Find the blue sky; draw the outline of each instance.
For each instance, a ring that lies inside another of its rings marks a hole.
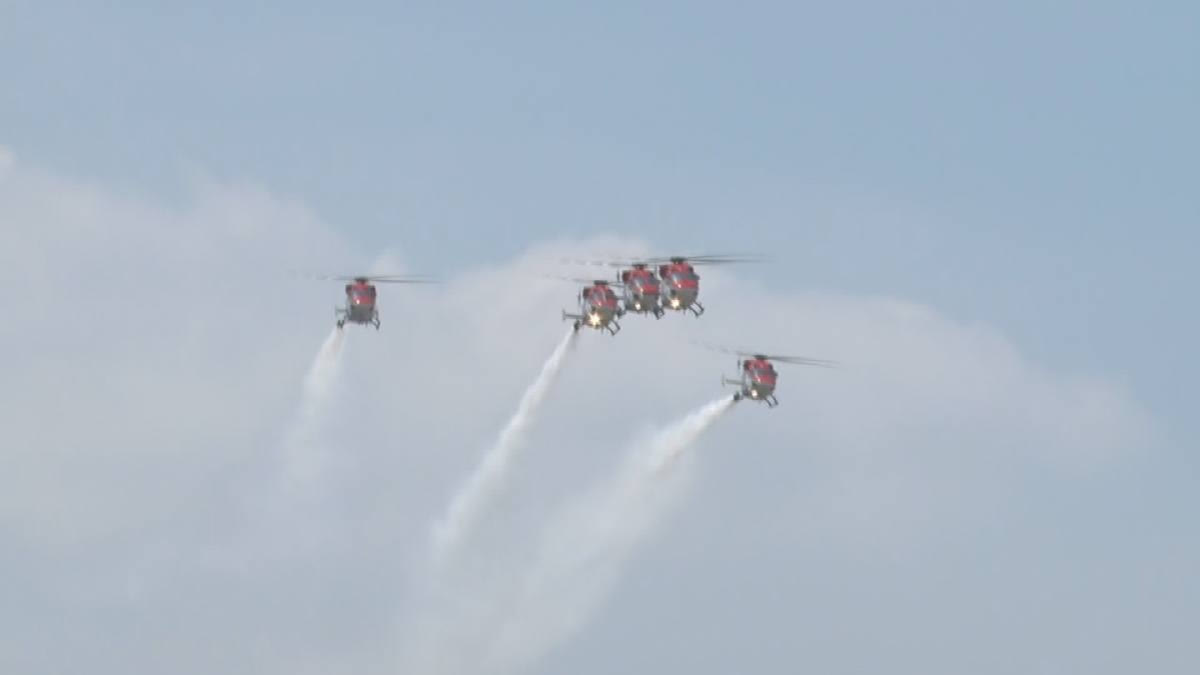
[[[1192,3],[864,3],[510,3],[487,8],[454,3],[289,3],[125,4],[16,2],[0,5],[0,147],[10,148],[31,193],[74,203],[85,183],[137,225],[251,213],[271,223],[257,280],[295,266],[366,264],[387,249],[409,266],[446,275],[495,274],[523,290],[504,270],[533,244],[567,239],[570,253],[594,236],[638,238],[659,252],[766,252],[775,262],[736,270],[746,323],[713,322],[728,334],[747,325],[781,325],[781,335],[837,348],[826,327],[794,328],[785,315],[811,293],[862,304],[878,296],[930,307],[939,343],[942,316],[963,332],[995,330],[1020,354],[1022,367],[1068,391],[1078,382],[1102,381],[1126,393],[1153,419],[1153,451],[1126,463],[1043,474],[1026,457],[959,465],[952,452],[929,500],[941,510],[980,500],[996,531],[952,522],[942,537],[921,530],[928,547],[887,567],[862,561],[866,589],[792,586],[827,609],[869,607],[878,595],[894,598],[896,615],[921,604],[909,587],[935,594],[941,578],[951,589],[931,604],[949,616],[978,594],[997,611],[962,631],[1018,632],[1013,587],[1057,590],[1064,601],[1045,620],[1074,626],[1063,649],[1077,658],[1096,637],[1112,640],[1095,588],[1129,616],[1192,617],[1168,599],[1196,595],[1187,563],[1198,555],[1189,537],[1199,471],[1193,387],[1200,375],[1194,273],[1200,186],[1200,7]],[[721,519],[722,506],[748,499],[769,470],[707,483],[716,503],[689,512],[643,562],[581,652],[565,651],[560,670],[627,638],[622,616],[650,623],[695,600],[695,579],[665,573],[716,531],[751,547],[767,544]],[[1158,648],[1160,671],[1195,662],[1173,639],[1182,622],[1140,635],[1129,620],[1127,664]],[[82,237],[33,248],[30,258],[99,267],[98,252],[140,260],[138,252]],[[777,566],[810,564],[828,573],[847,567],[840,547],[826,554],[806,540],[778,553]],[[28,241],[16,215],[38,222],[55,199],[8,195],[0,223]],[[982,554],[992,552],[1019,572],[990,592],[979,590]],[[308,354],[303,320],[289,315],[289,328],[276,359]],[[774,577],[766,572],[743,589],[771,616]],[[995,443],[1007,450],[1051,441],[1004,427]],[[743,573],[732,545],[704,569],[711,575]],[[298,295],[280,305],[299,314],[306,293],[323,293],[285,279],[274,290]],[[1076,409],[1032,385],[1014,389],[1067,415]],[[933,438],[988,438],[989,420],[969,432],[924,427]],[[63,296],[63,306],[93,312],[113,298]],[[26,345],[15,331],[0,336],[33,351],[74,343],[66,336]],[[761,646],[752,634],[734,634],[725,657]],[[286,394],[255,384],[270,411],[286,408]],[[493,416],[453,436],[470,450]],[[220,313],[223,300],[186,285],[202,309]],[[718,585],[714,606],[738,606],[733,586]],[[668,668],[684,644],[641,662]],[[954,492],[958,469],[985,497]],[[900,475],[928,468],[925,454],[910,467],[879,460]],[[1000,530],[1041,552],[1022,559]],[[206,350],[228,339],[204,334],[186,343]],[[35,169],[57,177],[50,189],[25,175]],[[244,195],[230,186],[263,186],[272,198]],[[878,316],[860,325],[907,334]],[[836,325],[857,325],[839,312],[816,313]],[[912,664],[903,644],[880,651]],[[846,538],[884,536],[852,524]],[[638,596],[648,586],[672,599],[656,602]],[[196,194],[197,176],[224,186]],[[1003,359],[1006,352],[974,347],[966,352]],[[941,575],[908,574],[925,563]],[[410,364],[391,359],[398,377]],[[254,258],[237,248],[237,265]]]
[[[1196,32],[1200,13],[1190,3],[1009,3],[991,8],[934,2],[834,4],[608,3],[590,8],[538,2],[482,7],[439,3],[322,5],[299,3],[170,5],[8,2],[0,28],[0,130],[24,160],[168,199],[194,171],[254,182],[301,198],[367,248],[393,245],[433,266],[462,266],[512,255],[532,240],[613,231],[643,234],[664,250],[750,250],[777,253],[780,263],[754,272],[773,285],[898,295],[928,302],[956,316],[998,324],[1039,358],[1067,370],[1103,370],[1127,380],[1183,425],[1190,417],[1178,376],[1200,376],[1184,355],[1200,336],[1190,311],[1190,253],[1196,243],[1200,89]]]

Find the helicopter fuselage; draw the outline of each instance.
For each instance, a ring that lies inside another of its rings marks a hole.
[[[618,298],[610,286],[604,282],[598,282],[593,285],[582,289],[578,296],[579,312],[574,314],[563,311],[563,319],[573,319],[575,331],[585,326],[600,330],[607,330],[610,334],[614,335],[621,329],[617,319],[621,312],[618,303]]]
[[[659,266],[659,276],[661,280],[661,299],[663,309],[677,311],[690,311],[697,317],[704,313],[704,307],[698,302],[699,284],[700,277],[695,271],[693,266],[685,262],[674,262]]]
[[[346,284],[346,306],[336,310],[338,317],[337,325],[340,329],[347,322],[365,325],[374,325],[377,330],[380,326],[379,316],[376,305],[377,291],[373,285],[364,283]]]
[[[740,379],[723,378],[723,383],[737,386],[739,390],[735,395],[735,400],[746,399],[765,402],[770,407],[774,407],[779,403],[774,395],[777,379],[777,372],[769,361],[761,359],[747,359],[739,362]]]
[[[661,291],[662,285],[656,274],[645,266],[639,265],[634,268],[621,272],[619,276],[623,289],[622,306],[623,311],[641,314],[652,314],[659,319],[664,313],[661,303]]]

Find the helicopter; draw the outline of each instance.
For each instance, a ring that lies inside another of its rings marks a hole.
[[[377,290],[374,284],[385,283],[418,284],[435,282],[427,278],[413,276],[393,275],[358,275],[354,276],[317,276],[321,280],[333,280],[350,282],[345,285],[346,306],[335,308],[337,329],[342,329],[347,322],[364,325],[372,325],[378,330],[381,326],[377,304]]]
[[[600,330],[606,330],[614,337],[621,328],[616,319],[624,314],[624,310],[619,306],[617,297],[610,284],[604,280],[594,280],[570,279],[592,285],[583,287],[577,297],[580,309],[580,313],[570,313],[563,309],[562,320],[573,319],[576,333],[581,327],[587,326]]]
[[[732,385],[739,388],[733,397],[735,402],[744,399],[765,402],[771,409],[780,403],[774,395],[778,374],[774,367],[773,362],[797,365],[804,365],[831,368],[836,366],[836,362],[825,360],[802,357],[775,355],[710,347],[715,350],[738,355],[737,367],[740,372],[737,378],[722,377],[722,386]]]
[[[665,313],[661,303],[661,283],[654,271],[649,268],[647,263],[632,263],[630,269],[622,270],[618,275],[623,291],[622,303],[624,311],[642,314],[651,314],[660,320]]]
[[[700,276],[695,272],[695,265],[723,264],[758,261],[758,258],[738,255],[697,255],[688,256],[651,257],[621,260],[569,260],[564,262],[622,268],[616,278],[624,290],[621,304],[624,311],[645,314],[651,314],[660,319],[667,310],[690,312],[698,318],[705,312],[705,307],[698,300]]]

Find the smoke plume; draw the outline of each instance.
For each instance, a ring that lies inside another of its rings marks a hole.
[[[506,613],[501,628],[487,653],[484,671],[500,673],[521,672],[580,629],[609,594],[636,545],[654,528],[686,492],[688,473],[678,463],[682,455],[734,402],[725,396],[698,409],[635,447],[614,479],[567,508],[545,528],[536,558],[524,577],[520,591]]]
[[[453,498],[444,516],[434,527],[432,548],[435,567],[440,565],[455,553],[504,484],[526,428],[531,423],[562,367],[575,339],[576,332],[570,329],[547,360],[537,378],[524,393],[514,414],[484,455],[481,462]]]
[[[304,380],[298,417],[286,441],[285,483],[292,486],[307,484],[316,479],[322,464],[321,452],[314,442],[314,437],[322,419],[339,370],[344,341],[344,330],[335,327],[322,344]]]

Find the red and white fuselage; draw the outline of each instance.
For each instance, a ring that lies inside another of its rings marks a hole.
[[[778,404],[774,396],[777,379],[777,372],[769,360],[760,358],[749,358],[739,362],[740,379],[724,379],[725,384],[733,384],[739,386],[739,391],[735,396],[736,401],[742,398],[766,402],[770,408]]]
[[[375,286],[363,280],[358,280],[345,285],[346,306],[338,310],[339,318],[337,324],[340,329],[346,322],[374,325],[378,329],[380,324],[376,307],[377,291]]]
[[[699,285],[700,277],[695,271],[693,265],[683,258],[673,258],[667,263],[660,265],[658,269],[658,274],[661,284],[661,297],[662,307],[667,310],[684,311],[691,311],[694,315],[699,316],[704,312],[704,307],[698,301]]]
[[[635,263],[631,269],[621,271],[618,277],[623,289],[623,295],[622,302],[624,311],[642,314],[651,314],[660,319],[664,312],[661,303],[661,291],[662,285],[658,277],[653,270],[643,263]]]
[[[608,283],[598,279],[590,286],[583,288],[578,295],[579,313],[569,313],[563,310],[563,319],[573,319],[575,331],[584,326],[600,330],[606,330],[614,336],[621,328],[616,320],[620,312],[617,295]]]

